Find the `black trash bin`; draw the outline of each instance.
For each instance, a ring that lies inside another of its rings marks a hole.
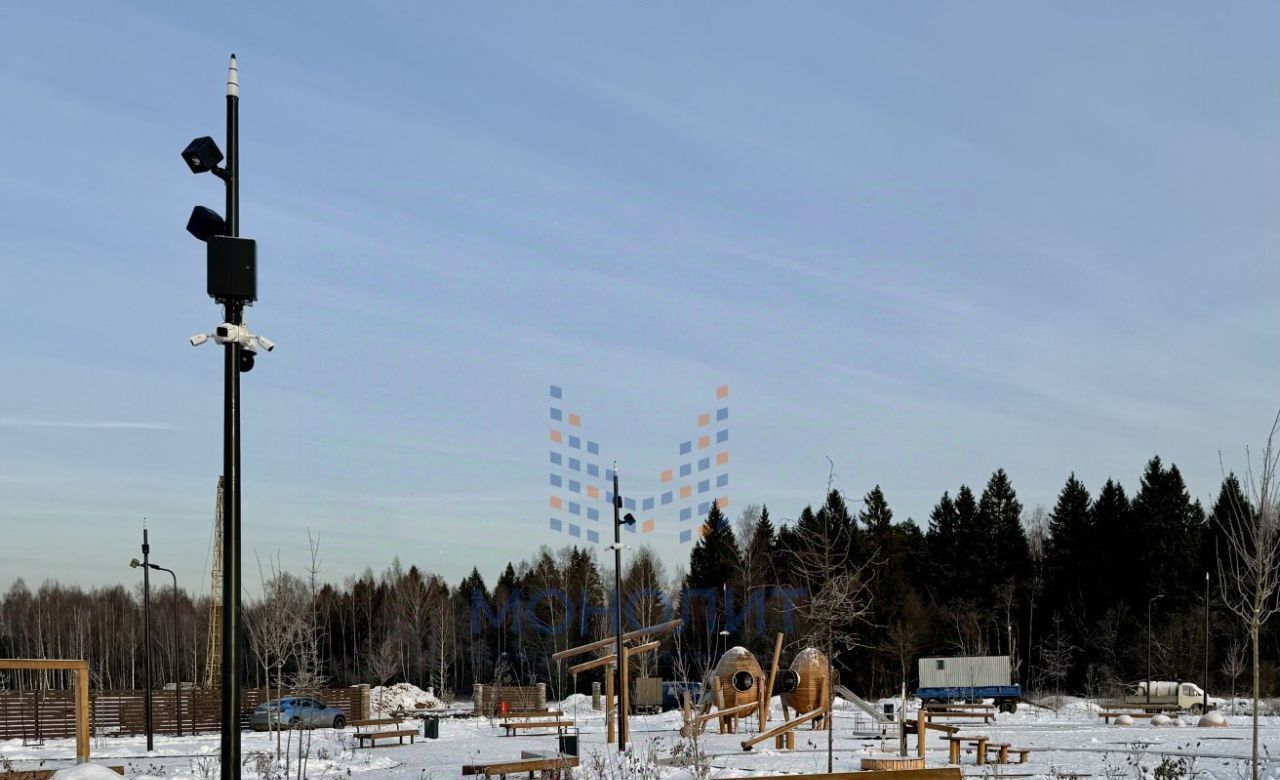
[[[424,724],[423,733],[424,738],[435,739],[439,739],[439,717],[435,716],[424,716],[423,720]]]
[[[560,733],[558,736],[558,750],[561,755],[574,756],[578,756],[578,739],[579,735],[575,732],[573,733]]]

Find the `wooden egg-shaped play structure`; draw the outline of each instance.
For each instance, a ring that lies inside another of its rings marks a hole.
[[[825,705],[824,696],[828,695],[830,682],[828,678],[828,664],[826,656],[816,648],[810,647],[800,652],[793,660],[788,671],[782,677],[783,703],[798,713],[806,713],[820,708]]]
[[[722,705],[725,709],[759,701],[764,678],[764,673],[759,663],[751,652],[740,646],[736,646],[725,652],[716,666],[715,673],[718,687],[723,698]]]

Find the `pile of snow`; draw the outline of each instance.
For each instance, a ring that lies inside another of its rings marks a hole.
[[[1116,726],[1126,727],[1134,725],[1134,718],[1129,715],[1120,715],[1113,720]]]
[[[1150,720],[1150,725],[1153,727],[1162,727],[1172,725],[1172,720],[1169,716],[1162,714],[1155,714]]]
[[[1226,718],[1222,713],[1216,710],[1212,710],[1204,714],[1199,720],[1198,725],[1202,727],[1222,728],[1228,725]]]
[[[592,696],[588,694],[574,693],[565,698],[560,704],[559,709],[566,712],[574,710],[575,708],[590,709],[592,705]]]
[[[120,775],[113,770],[103,765],[87,762],[56,771],[53,776],[57,780],[120,780]]]
[[[399,683],[386,687],[378,686],[370,690],[370,707],[376,717],[399,711],[443,708],[444,704],[434,694],[433,690],[425,691],[411,683]]]

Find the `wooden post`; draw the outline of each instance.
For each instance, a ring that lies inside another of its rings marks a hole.
[[[918,757],[925,758],[927,724],[929,717],[927,709],[921,707],[917,714]]]
[[[768,704],[769,698],[768,693],[764,688],[764,678],[757,676],[756,681],[757,689],[759,693],[758,700],[758,717],[759,731],[763,733],[766,729]]]
[[[714,693],[714,700],[717,710],[721,711],[725,709],[724,702],[723,691],[720,685],[718,676],[716,679],[716,685]],[[726,719],[724,716],[717,717],[719,733],[725,734]]]
[[[614,699],[614,684],[613,667],[606,668],[605,687],[605,705],[606,717],[607,743],[612,744],[615,738],[615,710],[613,705]]]
[[[630,707],[628,661],[629,653],[624,650],[623,655],[620,661],[619,672],[619,681],[621,702],[622,706],[621,721],[619,728],[619,734],[624,745],[629,741],[629,721]]]
[[[88,763],[90,754],[89,737],[89,714],[90,706],[88,662],[82,662],[83,666],[76,669],[75,674],[76,679],[75,700],[76,735],[76,763]]]
[[[768,679],[766,683],[767,687],[763,692],[765,703],[760,725],[761,731],[765,730],[767,723],[769,706],[779,664],[783,638],[783,633],[779,632],[776,636],[774,650]]]

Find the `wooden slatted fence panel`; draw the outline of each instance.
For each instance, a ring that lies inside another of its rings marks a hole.
[[[0,739],[66,738],[75,736],[74,692],[66,690],[0,692]],[[142,690],[122,691],[91,691],[90,730],[96,736],[145,734],[145,695]],[[220,693],[215,688],[181,691],[182,734],[217,732],[220,728]],[[322,689],[315,698],[340,709],[352,720],[368,718],[367,691],[359,688]],[[157,735],[177,735],[178,693],[172,690],[155,690],[153,694],[153,728]],[[241,728],[249,728],[249,715],[258,704],[274,698],[274,693],[264,689],[243,689],[242,694]]]

